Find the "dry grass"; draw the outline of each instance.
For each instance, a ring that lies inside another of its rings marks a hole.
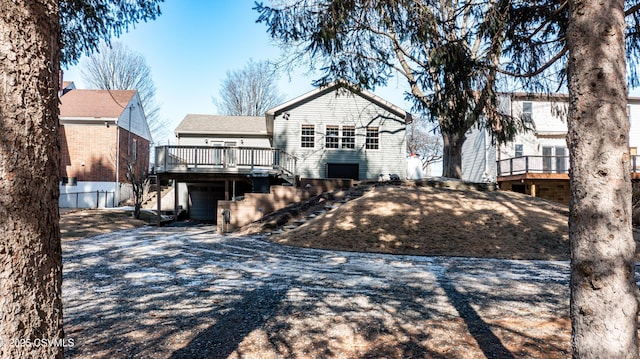
[[[251,224],[240,230],[239,234],[267,233],[291,224],[327,206],[337,207],[293,229],[269,237],[270,241],[293,246],[352,251],[420,255],[434,255],[515,259],[569,260],[569,244],[567,231],[568,207],[559,204],[517,193],[504,191],[488,192],[402,185],[404,186],[363,186],[322,195],[307,203],[297,204],[267,216],[262,221]],[[63,240],[72,240],[146,225],[148,221],[132,219],[130,211],[90,209],[86,210],[63,210],[61,214],[61,232]],[[640,234],[633,232],[638,250],[636,257],[640,262]]]
[[[61,236],[63,240],[68,241],[76,240],[81,238],[95,236],[101,234],[110,233],[117,230],[136,228],[147,224],[146,221],[133,218],[130,211],[99,209],[62,209],[60,217],[60,224]]]
[[[328,205],[336,207],[293,229],[268,237],[274,242],[295,246],[353,251],[424,255],[436,255],[525,259],[568,259],[567,208],[558,204],[511,192],[487,192],[410,186],[362,187],[322,195],[308,203],[293,205],[242,229],[239,233],[271,232],[319,210]],[[410,344],[416,341],[435,358],[467,358],[484,357],[478,342],[484,337],[470,332],[469,325],[462,317],[454,316],[448,319],[420,318],[408,325],[395,323],[394,312],[377,312],[370,310],[342,317],[320,315],[316,312],[289,313],[281,318],[272,319],[274,327],[268,323],[246,335],[232,356],[241,352],[243,357],[278,357],[278,353],[289,353],[291,357],[406,357],[415,350]],[[570,323],[567,317],[545,312],[541,306],[533,305],[531,311],[519,316],[501,312],[487,312],[477,309],[483,320],[492,330],[486,336],[494,336],[514,357],[547,358],[561,358],[569,356]],[[144,221],[134,220],[128,213],[100,210],[84,210],[61,214],[61,227],[64,241],[144,225]],[[203,331],[202,327],[180,328],[181,335],[194,337]],[[150,337],[142,335],[129,338],[133,344],[143,345]],[[272,337],[281,338],[289,347],[273,349]],[[165,358],[170,354],[157,352],[149,357]],[[93,355],[100,357],[98,348]],[[325,343],[319,347],[313,343]],[[119,323],[125,326],[133,323]]]
[[[405,186],[385,186],[360,189],[362,195],[346,202],[337,208],[310,220],[297,228],[269,237],[274,242],[295,246],[355,251],[419,255],[437,255],[523,259],[569,259],[569,245],[567,231],[567,207],[551,202],[512,192],[485,192],[473,190],[456,190],[427,187]],[[273,226],[274,221],[282,222],[281,218],[266,218],[263,222],[246,228],[245,232],[262,232]],[[353,196],[352,192],[336,193],[333,199],[320,202],[321,206],[338,203],[337,199]],[[297,214],[298,218],[316,210],[318,206],[313,207]]]

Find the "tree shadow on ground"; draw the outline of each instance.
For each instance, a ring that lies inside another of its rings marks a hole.
[[[247,290],[242,293],[240,299],[220,309],[219,314],[215,314],[209,319],[215,321],[215,324],[202,331],[183,348],[173,353],[170,358],[175,359],[200,358],[227,358],[238,349],[239,344],[253,331],[262,327],[273,316],[284,297],[285,292],[270,289],[266,285],[253,290]]]
[[[505,347],[501,341],[492,331],[489,325],[485,322],[471,305],[466,296],[458,291],[455,286],[455,283],[441,276],[437,281],[445,292],[450,302],[455,308],[465,323],[469,332],[473,337],[484,354],[488,358],[493,358],[512,359],[516,357]]]
[[[243,357],[290,358],[322,357],[327,358],[438,358],[513,357],[565,358],[569,353],[563,349],[567,342],[564,333],[540,343],[538,327],[517,325],[534,315],[536,325],[558,317],[566,302],[553,300],[567,285],[560,276],[558,283],[536,281],[525,271],[532,267],[552,273],[562,271],[563,266],[519,265],[507,261],[391,256],[323,251],[282,246],[251,238],[216,236],[214,227],[146,228],[66,243],[65,248],[65,331],[77,344],[66,353],[68,357],[111,358],[115,357],[176,358],[239,358]],[[527,287],[519,287],[520,274],[527,277]],[[507,344],[514,354],[508,356],[500,340]],[[489,325],[495,335],[489,338],[480,338],[490,333]],[[524,310],[517,303],[526,303]]]

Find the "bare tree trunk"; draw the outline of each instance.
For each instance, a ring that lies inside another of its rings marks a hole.
[[[632,234],[631,219],[631,189],[629,159],[629,120],[626,112],[627,94],[626,82],[624,0],[598,1],[584,1],[572,0],[568,33],[569,59],[569,85],[570,105],[568,142],[571,162],[571,194],[569,228],[571,244],[571,296],[572,344],[574,358],[638,358],[637,321],[638,310],[637,289],[634,279],[634,259],[635,245]]]
[[[462,147],[466,137],[457,133],[442,133],[443,143],[443,171],[442,176],[449,178],[462,178],[462,173],[461,167],[462,159]]]
[[[63,352],[59,340],[63,337],[61,291],[62,271],[58,205],[59,182],[58,103],[59,63],[60,59],[58,2],[54,0],[3,1],[0,13],[0,358],[62,358]]]

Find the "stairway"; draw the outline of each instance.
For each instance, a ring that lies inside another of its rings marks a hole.
[[[173,198],[174,200],[173,191],[173,187],[169,186],[164,186],[161,190],[161,196],[162,200],[161,204],[164,211],[168,206],[166,205],[170,204],[171,206],[169,210],[173,210]],[[152,210],[157,210],[157,191],[153,190],[146,194],[142,202],[142,208]]]

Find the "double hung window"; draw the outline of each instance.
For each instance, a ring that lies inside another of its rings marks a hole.
[[[342,129],[342,136],[341,140],[342,140],[341,148],[346,149],[355,149],[355,126],[343,126]]]
[[[366,130],[366,139],[365,148],[368,149],[379,149],[379,128],[377,127],[367,127]]]
[[[532,121],[533,114],[532,103],[533,102],[523,102],[522,119],[529,122]]]
[[[301,128],[301,147],[304,148],[314,148],[315,144],[315,125],[311,124],[303,124]]]
[[[340,137],[339,136],[339,126],[335,125],[326,125],[325,147],[331,149],[335,149],[339,148]]]
[[[515,146],[515,150],[514,157],[522,157],[523,155],[523,145],[521,144],[516,144]]]
[[[337,125],[327,125],[325,135],[325,147],[329,149],[355,149],[356,139],[355,131],[355,126],[349,125],[345,125],[341,126]]]

